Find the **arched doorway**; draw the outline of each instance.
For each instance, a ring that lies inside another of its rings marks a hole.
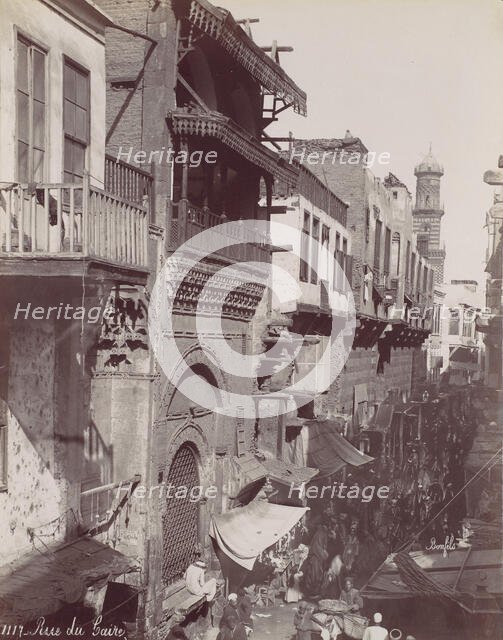
[[[167,479],[166,509],[162,517],[163,541],[162,575],[164,584],[169,585],[182,578],[186,569],[194,559],[197,546],[199,542],[199,503],[190,497],[192,488],[197,487],[200,483],[197,456],[191,444],[185,442],[178,449],[171,464]]]

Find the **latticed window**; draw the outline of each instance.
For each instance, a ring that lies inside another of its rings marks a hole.
[[[199,477],[196,458],[189,444],[185,443],[177,450],[169,471],[167,481],[166,508],[163,518],[163,560],[162,564],[163,578],[165,584],[169,585],[182,578],[186,569],[195,558],[195,554],[199,539],[199,506],[198,502],[190,500],[191,488],[199,486]],[[183,492],[186,497],[175,497]]]

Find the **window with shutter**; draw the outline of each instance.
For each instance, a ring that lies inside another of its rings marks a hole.
[[[318,274],[319,270],[318,265],[319,248],[320,232],[320,223],[319,219],[313,216],[312,225],[311,250],[311,277],[310,279],[312,284],[318,284]]]
[[[303,227],[301,236],[300,259],[300,265],[299,278],[303,283],[308,281],[308,268],[309,253],[310,233],[311,215],[306,211],[304,211]]]
[[[391,246],[391,229],[388,227],[386,227],[385,232],[384,260],[383,268],[383,272],[386,276],[390,274]]]
[[[381,244],[382,224],[381,220],[376,220],[375,234],[374,245],[374,269],[375,275],[379,273],[381,261],[380,263]]]
[[[17,172],[19,182],[43,182],[45,178],[44,174],[46,146],[46,52],[33,43],[20,36],[17,41],[16,96],[17,156]]]
[[[90,127],[89,116],[89,102],[90,96],[89,73],[65,58],[63,73],[63,121],[64,143],[64,182],[77,183],[82,182],[86,164],[87,149],[89,144],[89,131]]]

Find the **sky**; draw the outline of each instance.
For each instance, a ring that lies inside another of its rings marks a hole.
[[[433,153],[444,167],[441,194],[445,210],[442,226],[442,237],[446,245],[446,279],[474,279],[483,284],[487,235],[484,227],[485,213],[492,203],[494,188],[483,183],[484,170],[496,168],[499,155],[503,153],[503,0],[217,0],[215,4],[229,9],[235,18],[260,18],[260,22],[251,25],[253,38],[261,46],[270,45],[275,38],[279,45],[293,46],[294,52],[280,54],[282,67],[308,95],[308,115],[306,119],[290,110],[280,114],[280,122],[267,129],[267,133],[286,136],[291,130],[296,138],[343,137],[347,128],[372,151],[391,153],[390,165],[374,165],[373,172],[382,178],[390,169],[415,193],[414,166],[426,155],[431,142]]]

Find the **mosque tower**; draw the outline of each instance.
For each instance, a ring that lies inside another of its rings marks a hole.
[[[413,212],[413,230],[416,235],[418,251],[431,262],[434,270],[436,284],[442,284],[444,276],[445,249],[440,243],[441,220],[444,213],[440,198],[440,180],[444,173],[443,168],[433,155],[430,147],[429,153],[415,168],[414,172],[417,179],[416,190],[416,200]]]

